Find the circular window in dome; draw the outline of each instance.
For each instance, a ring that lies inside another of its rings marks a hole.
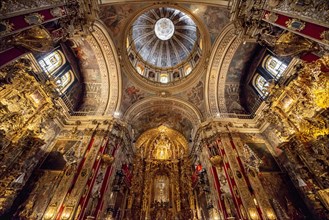
[[[160,18],[155,24],[155,33],[158,38],[162,40],[168,40],[173,36],[175,28],[173,23],[170,19],[166,18]]]
[[[199,44],[201,42],[199,29],[191,17],[178,9],[162,7],[160,8],[153,8],[140,14],[132,23],[127,38],[127,47],[128,57],[134,57],[134,59],[128,59],[137,71],[138,63],[144,63],[144,72],[143,76],[153,82],[158,82],[162,84],[166,84],[186,76],[185,69],[186,65],[191,66],[191,72],[198,62],[192,57],[201,57],[202,50]],[[166,77],[162,77],[164,72],[166,73]],[[155,76],[151,78],[147,76]]]

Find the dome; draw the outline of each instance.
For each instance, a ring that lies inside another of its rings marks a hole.
[[[197,26],[190,16],[179,10],[174,8],[161,7],[151,9],[139,15],[133,22],[130,28],[127,38],[127,49],[129,60],[139,74],[150,80],[164,84],[174,81],[189,75],[197,64],[201,56],[201,40],[199,31]]]

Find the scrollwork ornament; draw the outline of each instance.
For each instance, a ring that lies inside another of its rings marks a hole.
[[[60,7],[58,7],[51,9],[50,12],[52,16],[56,17],[60,17],[65,15],[66,14],[64,9]]]
[[[10,21],[2,20],[4,21],[0,21],[0,36],[2,36],[7,34],[14,30],[14,24],[9,22]]]
[[[278,15],[272,12],[269,13],[265,15],[265,19],[272,23],[275,23],[277,20],[278,19]]]
[[[329,30],[325,30],[327,31],[323,31],[320,36],[320,37],[324,43],[329,44]]]

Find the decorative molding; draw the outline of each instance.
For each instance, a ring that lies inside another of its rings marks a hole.
[[[320,37],[324,43],[329,44],[329,30],[325,31],[323,31],[320,36]]]
[[[325,1],[314,1],[314,2],[310,4],[310,2],[308,5],[300,6],[300,8],[296,8],[296,4],[295,6],[294,3],[287,4],[287,2],[285,1],[281,1],[278,6],[277,5],[274,9],[268,8],[268,10],[273,11],[277,13],[296,18],[301,19],[307,21],[311,23],[317,24],[325,27],[329,27],[328,21],[329,17],[329,11],[325,9],[325,5],[320,5],[322,4],[326,4]]]
[[[103,114],[112,114],[118,110],[121,100],[121,92],[120,94],[121,86],[121,76],[118,58],[113,42],[100,21],[95,21],[94,31],[91,38],[87,38],[87,40],[93,48],[98,62],[101,74],[102,80],[101,93],[100,97],[107,97],[107,99],[101,101],[99,109],[104,109]]]
[[[9,33],[14,30],[14,24],[9,22],[10,21],[2,20],[4,21],[0,21],[0,26],[1,30],[0,32],[0,36],[5,35]]]
[[[225,82],[230,62],[236,50],[241,43],[241,39],[236,39],[235,29],[233,22],[224,29],[222,33],[217,40],[214,46],[213,52],[210,58],[210,65],[208,66],[205,90],[207,110],[209,115],[215,117],[221,112],[227,112],[225,98]]]

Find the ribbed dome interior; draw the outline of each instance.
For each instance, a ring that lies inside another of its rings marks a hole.
[[[154,66],[162,68],[171,68],[185,61],[192,52],[198,37],[196,24],[193,21],[189,16],[179,10],[171,8],[155,8],[157,9],[152,9],[144,13],[137,18],[133,24],[131,29],[132,39],[132,45],[139,56],[147,63]],[[170,33],[174,26],[174,31],[171,37],[167,40],[163,40],[159,38],[155,32],[155,28],[159,28],[160,34],[164,34],[163,37],[167,38],[169,37],[164,35]]]

